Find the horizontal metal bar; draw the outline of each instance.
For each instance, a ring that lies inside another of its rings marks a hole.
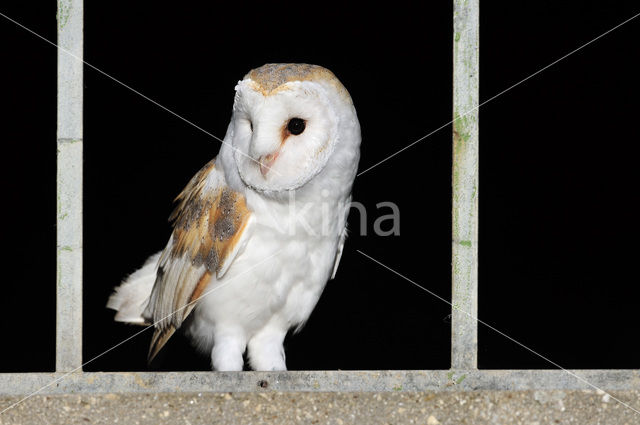
[[[30,394],[41,389],[39,394],[100,393],[202,392],[243,392],[266,391],[327,392],[385,392],[408,391],[447,391],[561,389],[571,390],[596,389],[562,370],[477,370],[459,371],[435,370],[431,371],[301,371],[277,372],[152,372],[74,373],[70,374],[52,373],[34,373],[0,374],[0,395],[19,395]],[[640,370],[572,370],[571,372],[603,390],[640,390]]]

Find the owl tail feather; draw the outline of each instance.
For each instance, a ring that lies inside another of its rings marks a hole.
[[[106,307],[117,311],[114,319],[115,321],[141,325],[150,325],[149,321],[142,315],[145,308],[154,285],[156,279],[157,267],[158,262],[161,252],[149,257],[142,268],[133,273],[119,286],[115,290],[113,294],[109,297]]]
[[[169,340],[176,330],[174,326],[170,325],[170,326],[163,329],[156,328],[151,342],[147,361],[149,365],[166,343]]]

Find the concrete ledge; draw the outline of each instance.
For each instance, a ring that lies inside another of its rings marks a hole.
[[[549,390],[553,389],[570,390],[595,389],[612,390],[640,390],[640,370],[573,370],[569,371],[555,370],[432,370],[428,371],[301,371],[279,372],[161,372],[59,373],[38,373],[0,374],[0,395],[53,394],[153,393],[172,392],[270,392],[279,391],[324,392],[389,392],[495,390]]]
[[[73,395],[34,396],[0,415],[0,424],[109,424],[120,423],[146,425],[166,423],[192,425],[204,423],[209,424],[401,424],[521,424],[532,425],[555,424],[607,424],[628,425],[640,423],[640,414],[622,405],[606,394],[595,391],[530,391],[427,392],[379,393],[285,393],[277,392],[255,393],[188,393]],[[640,410],[640,391],[616,391],[611,395]],[[0,398],[2,409],[19,400],[19,396]]]

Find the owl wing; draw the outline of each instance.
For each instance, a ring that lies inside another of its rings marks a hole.
[[[152,360],[195,307],[195,301],[200,297],[212,277],[221,278],[226,272],[238,253],[247,242],[253,217],[247,206],[243,195],[230,189],[227,185],[222,170],[217,169],[213,160],[198,172],[175,200],[179,203],[169,219],[173,221],[174,229],[167,245],[159,259],[156,280],[143,316],[152,318],[155,328],[149,352],[149,362]]]
[[[348,233],[347,226],[347,220],[351,204],[351,196],[348,197],[346,204],[343,214],[344,222],[340,227],[339,225],[340,232],[338,242],[337,249],[334,261],[333,270],[330,279],[334,279],[336,275],[343,251],[344,246],[346,238]]]

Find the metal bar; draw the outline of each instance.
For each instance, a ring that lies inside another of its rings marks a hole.
[[[83,53],[83,0],[58,0],[57,22],[58,28],[58,80],[57,123],[57,287],[56,346],[56,372],[67,372],[79,368],[82,363],[82,190],[83,129],[82,125],[83,109],[83,64],[81,60]],[[70,56],[65,50],[77,57]]]
[[[475,370],[463,371],[321,371],[257,372],[120,372],[98,373],[88,372],[65,375],[58,373],[38,373],[0,374],[0,395],[13,395],[30,394],[39,390],[38,394],[102,393],[213,392],[297,391],[304,392],[389,392],[412,391],[463,391],[486,390],[582,390],[595,388],[561,370]],[[575,370],[571,372],[592,383],[596,388],[610,391],[617,390],[640,390],[640,370]]]
[[[479,0],[454,0],[453,78],[453,118],[452,229],[452,338],[451,364],[452,369],[477,369],[477,315],[478,303],[477,299],[478,239],[478,124],[479,52]]]

